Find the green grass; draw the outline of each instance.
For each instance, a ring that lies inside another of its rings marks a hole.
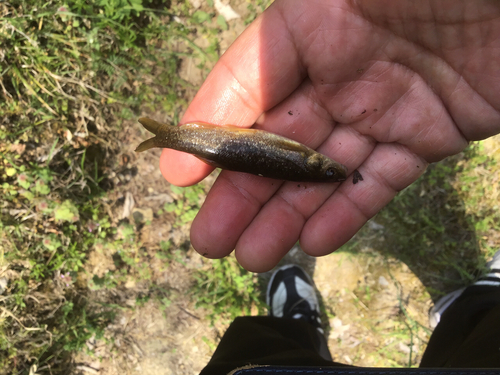
[[[372,256],[375,260],[381,257],[390,262],[399,261],[405,263],[425,287],[431,298],[435,301],[448,292],[469,285],[481,275],[486,262],[500,247],[500,215],[498,209],[498,182],[500,178],[499,160],[500,136],[481,143],[473,143],[461,154],[430,166],[428,170],[417,182],[398,194],[394,200],[373,219],[381,228],[372,229],[367,225],[342,249],[357,257]],[[373,331],[379,331],[380,341],[392,343],[381,346],[373,358],[383,358],[387,366],[416,366],[415,358],[423,353],[410,353],[405,357],[396,343],[425,343],[430,334],[426,321],[418,321],[407,310],[400,295],[399,315],[393,319],[394,329],[389,332],[381,331],[371,320],[361,321],[361,325]],[[364,288],[356,291],[356,297],[369,306],[371,293],[369,289]],[[400,291],[401,287],[395,279],[391,281]],[[411,298],[429,298],[425,295],[416,296],[412,294]]]
[[[0,193],[4,197],[0,220],[0,274],[8,283],[0,300],[0,373],[28,373],[30,366],[35,363],[40,371],[63,371],[70,365],[71,353],[83,349],[86,340],[92,335],[100,336],[112,317],[113,309],[89,301],[93,290],[114,288],[127,280],[127,271],[143,281],[152,276],[142,260],[147,259],[132,225],[111,223],[105,208],[105,193],[113,186],[105,171],[116,170],[118,162],[112,157],[120,146],[116,136],[124,119],[133,118],[142,110],[161,110],[165,117],[175,120],[186,105],[187,92],[196,90],[177,76],[180,57],[187,54],[193,55],[202,69],[218,57],[217,31],[206,25],[211,19],[194,19],[188,1],[138,0],[105,0],[97,2],[74,0],[63,3],[52,1],[14,1],[0,3]],[[124,266],[120,271],[100,277],[91,275],[88,284],[82,276],[89,252],[103,248],[121,248],[116,261]],[[191,41],[201,27],[210,43],[209,51],[203,51]],[[179,219],[181,223],[189,222],[195,211],[194,205]],[[181,50],[172,47],[180,42],[188,45]],[[173,21],[178,16],[185,22]],[[193,198],[187,193],[188,204]]]
[[[235,256],[231,256],[223,259],[211,261],[202,269],[195,273],[194,277],[196,281],[192,289],[192,292],[196,299],[196,307],[205,309],[207,312],[207,317],[213,324],[222,320],[225,324],[229,324],[233,319],[239,316],[250,315],[262,315],[266,310],[263,296],[261,296],[258,287],[257,275],[244,270],[237,262]]]
[[[175,215],[175,221],[173,225],[177,227],[191,223],[197,214],[200,208],[200,197],[205,195],[204,188],[200,185],[194,185],[189,187],[183,188],[171,185],[172,193],[179,197],[170,203],[165,203],[163,208],[156,213],[160,215],[166,212],[171,213]]]
[[[369,246],[379,252],[396,258],[407,264],[423,283],[434,299],[450,291],[469,284],[478,277],[486,261],[500,246],[500,242],[497,234],[500,227],[500,215],[497,209],[498,205],[497,196],[490,192],[498,186],[490,182],[500,175],[498,156],[494,157],[486,153],[481,143],[473,143],[462,153],[439,163],[431,165],[426,173],[415,183],[398,194],[394,200],[374,218],[375,222],[383,225],[381,241],[373,241],[373,231],[366,226],[345,249],[356,253],[365,246]],[[488,171],[479,174],[478,171]]]

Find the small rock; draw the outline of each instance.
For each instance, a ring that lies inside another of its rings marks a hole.
[[[195,10],[200,8],[201,6],[201,0],[191,0],[189,1]]]
[[[135,205],[135,202],[133,196],[130,192],[127,192],[125,196],[125,201],[123,206],[123,210],[122,214],[121,219],[124,219],[128,217],[133,209]]]
[[[214,0],[214,5],[219,14],[223,16],[226,21],[230,21],[231,20],[240,18],[241,16],[236,12],[233,9],[229,4],[225,4],[220,0]]]
[[[418,348],[415,344],[411,347],[401,342],[399,342],[399,349],[402,353],[409,354],[410,354],[410,352],[414,353],[414,354],[418,352]]]
[[[8,279],[4,277],[0,278],[0,295],[2,295],[5,291],[8,283]]]
[[[380,276],[378,280],[379,285],[384,286],[384,287],[389,286],[389,282],[387,280],[384,276]]]
[[[126,289],[131,289],[135,287],[136,285],[136,281],[133,279],[129,279],[129,281],[128,279],[124,285]],[[135,300],[134,298],[134,303],[133,303],[135,306]]]
[[[371,219],[368,223],[369,228],[373,230],[383,230],[386,228],[383,225],[379,224],[372,220]]]
[[[125,304],[130,307],[132,307],[136,306],[136,299],[134,298],[130,298],[126,300],[125,299]]]
[[[352,359],[349,359],[351,358],[347,355],[344,355],[343,357],[346,363],[352,365],[353,363]]]
[[[343,325],[342,321],[337,317],[334,317],[330,322],[331,330],[329,335],[329,339],[337,339],[343,337],[345,333],[349,330],[350,326],[351,325]]]
[[[136,224],[145,223],[149,221],[150,223],[153,219],[153,210],[150,208],[142,209],[138,208],[134,208],[132,212],[132,215]]]

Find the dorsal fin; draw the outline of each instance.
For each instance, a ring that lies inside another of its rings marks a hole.
[[[240,127],[232,125],[217,125],[201,122],[192,122],[181,125],[181,128],[206,129],[214,129],[229,130],[236,133],[251,134],[253,133],[258,134],[259,132],[263,133],[267,133],[267,137],[274,140],[278,144],[280,148],[295,152],[305,153],[309,152],[310,148],[298,142],[280,135],[273,133],[268,132],[264,130],[259,129],[249,128]]]
[[[246,131],[251,132],[255,131],[255,129],[240,127],[233,125],[218,125],[202,122],[190,122],[188,123],[182,124],[181,127],[192,128],[216,129],[227,129],[237,131]]]

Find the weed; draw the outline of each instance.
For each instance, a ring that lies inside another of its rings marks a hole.
[[[174,213],[176,220],[173,226],[178,227],[190,223],[196,216],[201,206],[200,199],[205,193],[203,188],[200,184],[182,188],[172,185],[170,187],[172,191],[178,198],[170,203],[165,203],[163,209],[165,212]]]
[[[273,0],[259,0],[251,2],[247,5],[248,10],[250,11],[248,17],[244,19],[245,24],[250,24],[256,18],[259,13],[264,11],[265,9],[271,5],[272,1]]]
[[[151,109],[161,108],[173,120],[186,105],[185,92],[194,89],[176,75],[181,55],[194,51],[193,56],[200,55],[204,62],[217,57],[217,44],[212,42],[212,52],[205,52],[188,39],[194,30],[189,24],[173,21],[175,17],[190,17],[186,1],[173,4],[165,0],[109,0],[94,2],[71,0],[65,3],[35,0],[25,1],[0,2],[0,193],[4,198],[0,218],[0,277],[8,281],[0,302],[0,367],[12,373],[27,373],[34,362],[39,370],[65,371],[72,351],[81,349],[89,335],[98,334],[110,318],[107,309],[97,309],[85,299],[92,290],[114,288],[126,280],[127,269],[145,281],[152,276],[142,260],[149,258],[141,248],[133,227],[125,223],[115,228],[107,214],[104,196],[111,183],[106,176],[106,170],[115,168],[112,156],[116,151],[114,133],[119,130],[122,120],[133,117],[144,103]],[[91,275],[88,284],[82,276],[89,251],[102,249],[118,250],[115,261],[126,266],[117,272],[101,275]],[[171,46],[181,40],[190,42],[184,52],[175,51]],[[189,222],[189,214],[180,221]]]
[[[492,202],[484,192],[484,187],[470,184],[470,174],[485,156],[478,154],[478,146],[474,143],[462,154],[430,166],[428,171],[415,183],[400,193],[374,220],[384,225],[387,238],[381,251],[389,253],[404,261],[421,280],[431,292],[435,290],[450,291],[461,285],[468,285],[477,275],[476,271],[484,262],[484,258],[490,255],[481,250],[481,234],[478,230],[484,222],[489,228],[494,223],[499,223],[498,214],[490,209],[481,210],[466,208],[473,206],[477,208],[476,200],[481,196],[485,203],[485,207],[491,207]]]
[[[479,276],[486,261],[500,247],[498,203],[499,193],[497,188],[500,178],[498,145],[499,137],[480,143],[473,143],[461,154],[430,166],[427,172],[415,183],[398,194],[394,200],[373,219],[380,228],[372,229],[368,226],[364,228],[342,249],[356,256],[369,256],[377,253],[388,259],[394,257],[406,264],[425,286],[426,290],[434,300],[451,291],[470,284]],[[393,279],[398,291],[399,313],[391,322],[391,329],[382,332],[379,327],[386,327],[383,322],[366,321],[361,325],[369,325],[371,331],[378,332],[383,345],[377,349],[386,364],[414,366],[430,334],[430,330],[415,318],[415,311],[409,311],[405,297],[423,301],[428,298],[427,293],[404,297],[401,292],[405,286],[399,284]],[[365,310],[361,303],[369,307],[371,290],[359,287],[355,294],[356,302],[360,311]]]
[[[196,307],[206,309],[208,318],[214,323],[220,320],[227,322],[241,315],[250,315],[253,309],[263,313],[264,309],[264,303],[258,292],[257,280],[255,275],[243,269],[237,262],[233,255],[223,259],[211,261],[206,268],[198,271],[194,276],[196,282],[192,289],[192,295],[195,296]]]

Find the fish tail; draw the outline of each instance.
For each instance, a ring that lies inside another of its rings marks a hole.
[[[145,118],[139,118],[139,120],[138,120],[144,127],[146,129],[150,132],[156,135],[158,135],[158,134],[162,128],[168,126],[168,125],[160,123],[156,121],[149,118],[143,117]]]
[[[159,147],[161,147],[161,145],[159,145],[157,137],[154,137],[142,142],[135,150],[135,152],[142,152],[152,148]]]
[[[164,147],[164,145],[160,142],[160,138],[163,138],[165,135],[170,133],[170,129],[175,129],[177,128],[166,124],[163,124],[149,118],[140,118],[138,121],[150,132],[156,135],[156,137],[151,138],[143,142],[136,148],[135,152],[142,152],[152,148],[159,147]],[[163,135],[160,137],[160,133]]]

